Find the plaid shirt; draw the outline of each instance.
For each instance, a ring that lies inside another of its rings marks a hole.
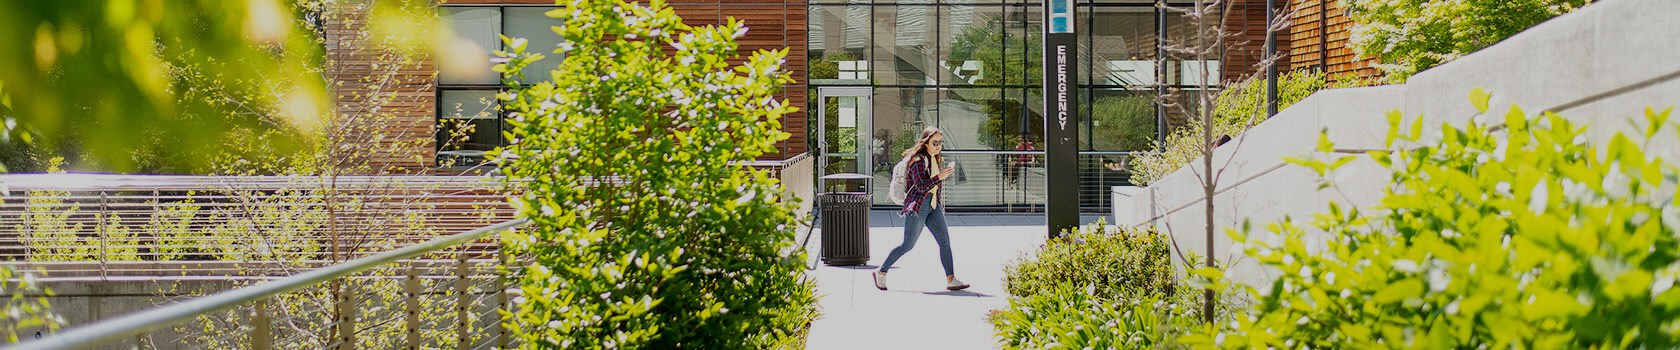
[[[907,166],[906,182],[907,190],[903,207],[900,212],[901,216],[917,211],[924,200],[933,200],[935,207],[939,202],[941,192],[939,191],[943,181],[930,171],[931,167],[929,157],[917,154]]]

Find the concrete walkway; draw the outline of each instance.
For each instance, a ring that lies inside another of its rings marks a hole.
[[[1007,294],[1002,287],[1002,270],[1005,265],[1025,253],[1035,252],[1045,240],[1046,232],[1043,215],[977,214],[948,214],[956,275],[973,287],[963,291],[946,291],[936,243],[925,230],[914,248],[896,263],[890,274],[888,291],[875,289],[870,274],[903,239],[902,219],[895,212],[873,211],[871,217],[869,264],[859,266],[836,266],[820,265],[811,273],[817,280],[821,317],[814,323],[807,345],[809,349],[997,349],[992,328],[985,318],[991,310],[1008,307]],[[811,237],[811,255],[820,253],[821,231]],[[1092,222],[1098,216],[1085,216],[1081,222]]]

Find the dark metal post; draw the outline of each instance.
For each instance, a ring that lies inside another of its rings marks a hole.
[[[1074,0],[1044,0],[1043,41],[1043,83],[1045,136],[1044,147],[1046,154],[1046,214],[1049,237],[1054,238],[1063,232],[1077,227],[1079,217],[1078,124],[1070,114],[1076,114],[1078,101],[1077,64],[1076,8]]]
[[[1266,35],[1265,52],[1263,59],[1267,59],[1267,118],[1274,116],[1278,111],[1277,82],[1277,63],[1276,30],[1274,30],[1274,18],[1276,14],[1274,0],[1266,0]]]

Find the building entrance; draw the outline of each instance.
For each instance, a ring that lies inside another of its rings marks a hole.
[[[819,150],[818,177],[840,173],[872,174],[876,169],[873,160],[877,155],[879,146],[871,135],[871,92],[869,87],[822,87],[817,90],[817,111],[819,128],[818,143]],[[848,189],[862,191],[862,188]]]

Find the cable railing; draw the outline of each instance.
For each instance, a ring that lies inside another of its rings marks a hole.
[[[0,260],[43,270],[54,279],[96,278],[103,280],[163,277],[185,279],[236,276],[283,276],[301,268],[320,267],[514,217],[502,184],[493,178],[466,176],[180,176],[73,174],[0,175]],[[453,247],[460,253],[482,253],[494,247],[486,245]]]
[[[470,349],[508,348],[516,344],[503,325],[501,314],[511,306],[504,266],[512,262],[499,255],[470,256],[457,247],[494,241],[493,234],[523,227],[528,221],[516,219],[442,237],[275,279],[72,328],[43,338],[17,344],[9,349],[75,349],[115,347],[141,349],[222,349],[226,348],[277,349],[437,348]]]

